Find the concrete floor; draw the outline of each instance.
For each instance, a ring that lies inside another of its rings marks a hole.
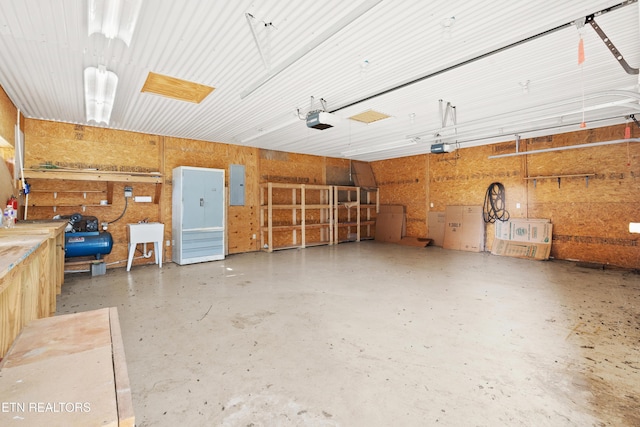
[[[471,253],[365,242],[277,252],[233,255],[222,261],[185,266],[168,263],[161,269],[154,265],[109,270],[105,276],[68,275],[58,302],[58,315],[116,305],[119,312],[138,426],[507,426],[639,426],[640,418],[640,275],[629,271],[583,269],[570,262],[538,262]]]

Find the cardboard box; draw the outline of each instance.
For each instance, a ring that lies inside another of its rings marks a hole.
[[[447,206],[445,212],[445,228],[443,248],[448,249],[461,250],[475,252],[480,252],[484,250],[485,224],[483,218],[483,210],[482,206]]]
[[[539,243],[551,243],[552,233],[552,225],[548,220],[544,221],[534,220],[515,220],[511,222],[511,240],[516,241]]]
[[[375,177],[372,170],[370,163],[366,162],[359,161],[353,160],[351,163],[353,170],[353,178],[355,185],[360,187],[367,188],[377,188]]]
[[[433,245],[436,246],[442,247],[444,242],[445,224],[446,220],[445,216],[445,212],[428,212],[428,234],[429,238],[433,240]]]
[[[485,225],[483,217],[483,206],[465,206],[463,209],[463,232],[461,236],[461,250],[476,252],[484,251],[485,235]]]
[[[550,243],[542,243],[522,242],[498,239],[494,239],[493,246],[491,252],[494,255],[507,256],[521,258],[540,260],[549,260],[551,245]]]
[[[495,221],[494,226],[495,233],[494,235],[496,239],[510,240],[511,234],[511,225],[509,221]]]
[[[548,219],[521,219],[517,218],[506,222],[496,221],[495,226],[495,237],[498,239],[514,241],[542,243],[551,243],[552,237],[552,225]]]
[[[415,237],[403,236],[400,241],[396,242],[397,243],[403,245],[419,247],[426,247],[430,245],[432,241],[433,240],[426,238]]]
[[[375,240],[383,242],[400,242],[406,231],[406,221],[404,209],[404,206],[398,205],[381,205],[380,210],[376,217]]]
[[[549,259],[552,239],[552,225],[548,219],[523,219],[518,218],[505,222],[495,222],[495,237],[492,248],[491,253],[496,255],[541,260],[545,260]]]

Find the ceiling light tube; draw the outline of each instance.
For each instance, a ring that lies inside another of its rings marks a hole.
[[[108,39],[121,39],[128,47],[131,41],[143,0],[88,0],[88,36],[97,33],[103,34]]]
[[[302,120],[296,116],[289,120],[280,124],[264,129],[262,128],[258,129],[258,133],[240,140],[240,143],[246,143],[268,134],[282,129],[295,123],[298,123]]]
[[[270,66],[266,58],[257,35],[256,30],[253,23],[254,17],[249,13],[245,13],[245,17],[249,26],[255,43],[261,58],[264,65],[265,69],[269,70]],[[270,27],[267,27],[267,31],[268,31]]]
[[[84,71],[85,109],[87,122],[94,121],[99,124],[102,123],[109,124],[111,114],[115,98],[116,90],[118,82],[118,77],[114,72],[108,71],[104,65],[96,67],[87,67]]]
[[[404,140],[400,141],[382,144],[376,146],[370,147],[364,147],[360,149],[354,149],[345,151],[340,153],[343,157],[350,157],[354,155],[359,155],[391,150],[394,149],[415,145],[418,143],[414,140]]]
[[[240,99],[243,99],[251,94],[272,79],[295,63],[316,48],[359,18],[383,0],[366,0],[337,22],[292,55],[277,66],[270,72],[248,87],[248,89],[241,93]]]

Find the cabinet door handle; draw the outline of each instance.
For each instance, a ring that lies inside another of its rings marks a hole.
[[[200,198],[200,206],[203,207],[204,205],[204,198]]]

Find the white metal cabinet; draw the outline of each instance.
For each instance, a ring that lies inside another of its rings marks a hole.
[[[223,259],[225,255],[225,205],[224,170],[183,166],[173,169],[172,218],[172,234],[174,242],[172,257],[174,262],[181,265]]]

